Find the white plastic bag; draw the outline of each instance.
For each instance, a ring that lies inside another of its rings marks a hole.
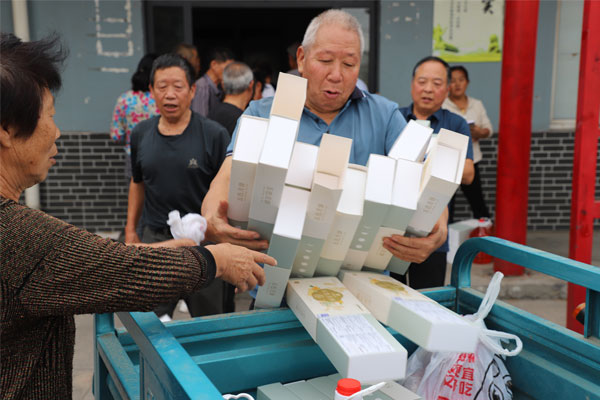
[[[193,213],[188,213],[181,219],[179,211],[175,210],[170,212],[169,211],[167,223],[170,227],[170,232],[175,239],[191,239],[195,241],[198,246],[201,243],[205,236],[205,232],[207,228],[207,220],[199,214]]]
[[[512,400],[511,379],[501,356],[515,356],[522,350],[522,341],[515,335],[486,329],[483,319],[487,316],[500,291],[500,283],[503,276],[501,272],[496,272],[489,285],[485,296],[476,314],[463,317],[481,325],[482,329],[480,335],[478,344],[474,353],[437,352],[432,354],[421,348],[417,349],[408,360],[406,377],[402,383],[406,388],[429,400]],[[514,340],[517,346],[512,350],[505,349],[500,343],[500,339]]]

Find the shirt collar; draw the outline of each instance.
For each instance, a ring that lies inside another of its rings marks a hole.
[[[440,108],[430,116],[427,119],[431,121],[439,121],[442,119],[443,115],[443,110],[440,106]],[[410,111],[407,117],[407,119],[411,119],[418,120],[413,111],[414,109],[414,103],[411,103],[409,107]]]

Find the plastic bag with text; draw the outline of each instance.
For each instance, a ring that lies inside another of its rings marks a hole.
[[[513,398],[511,388],[511,379],[503,361],[503,356],[515,356],[522,350],[522,341],[515,335],[486,329],[483,319],[488,315],[498,295],[503,274],[497,271],[489,285],[485,296],[476,314],[463,316],[481,326],[481,331],[475,353],[465,353],[441,352],[431,353],[421,348],[417,349],[408,360],[406,377],[402,383],[406,388],[429,400],[508,400]],[[500,340],[516,342],[514,347],[511,351],[502,346]]]

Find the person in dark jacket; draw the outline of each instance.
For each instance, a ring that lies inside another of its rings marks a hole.
[[[75,331],[74,314],[126,311],[149,311],[159,303],[169,301],[204,287],[218,277],[233,284],[242,292],[264,282],[264,274],[257,262],[273,264],[274,260],[264,254],[228,244],[220,244],[204,247],[191,245],[189,240],[171,241],[160,244],[178,248],[130,246],[100,237],[59,220],[41,211],[31,209],[17,202],[25,189],[44,180],[49,170],[56,162],[57,148],[55,143],[61,134],[54,122],[54,93],[61,85],[59,67],[67,55],[56,36],[32,42],[23,42],[12,34],[0,34],[1,121],[0,138],[0,335],[0,392],[3,399],[67,399],[72,397],[72,371]]]

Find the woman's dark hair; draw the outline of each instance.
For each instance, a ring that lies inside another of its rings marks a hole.
[[[443,65],[445,68],[447,72],[447,84],[449,84],[451,79],[451,74],[449,65],[447,62],[440,58],[435,56],[428,56],[424,58],[423,58],[417,62],[413,69],[412,76],[414,78],[417,70],[419,66],[426,62],[433,61],[437,62]]]
[[[463,72],[467,82],[470,82],[469,77],[468,71],[467,70],[464,66],[460,65],[456,65],[458,66],[454,66],[450,67],[450,74],[455,71],[459,71]]]
[[[156,54],[150,53],[143,56],[139,62],[136,70],[131,79],[132,87],[132,91],[149,91],[150,77],[154,60],[159,56]]]
[[[62,65],[68,54],[68,50],[63,45],[58,34],[53,34],[38,41],[24,42],[12,34],[0,33],[0,81],[1,127],[6,130],[10,127],[16,129],[15,137],[27,138],[32,134],[37,126],[43,104],[43,96],[46,88],[55,93],[60,89],[62,83],[60,73]]]
[[[192,65],[186,59],[179,55],[174,53],[170,53],[159,56],[153,63],[151,72],[150,77],[150,84],[154,86],[154,79],[156,71],[172,67],[178,67],[182,69],[185,73],[189,86],[193,86],[191,85],[194,84],[194,71]]]

